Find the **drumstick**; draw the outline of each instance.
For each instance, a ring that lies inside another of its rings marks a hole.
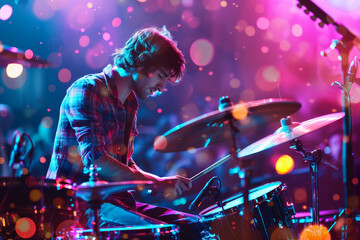
[[[232,154],[228,155],[219,160],[205,169],[195,175],[189,179],[191,180],[192,181],[193,181],[204,175],[217,167],[223,163],[227,161],[232,158]]]

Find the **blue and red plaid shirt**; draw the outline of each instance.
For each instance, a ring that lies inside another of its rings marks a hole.
[[[138,133],[136,127],[137,112],[139,105],[134,92],[131,92],[124,104],[119,101],[117,89],[115,85],[115,81],[121,81],[119,74],[110,65],[104,68],[102,73],[87,75],[79,79],[72,84],[67,91],[66,95],[61,104],[59,120],[50,165],[46,177],[52,179],[59,177],[64,177],[78,183],[88,180],[88,176],[83,173],[84,166],[88,167],[97,159],[106,153],[131,167],[134,163],[131,157],[133,150],[133,139]]]

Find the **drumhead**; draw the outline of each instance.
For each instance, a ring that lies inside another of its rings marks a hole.
[[[265,196],[277,188],[281,185],[281,181],[278,181],[266,184],[265,184],[249,190],[249,201],[253,201],[263,196]],[[244,200],[243,193],[239,193],[223,201],[224,210],[227,210],[243,204]],[[216,203],[200,212],[200,216],[211,216],[218,213],[222,211],[222,209],[223,208],[219,207]]]
[[[175,229],[176,227],[176,225],[170,224],[150,224],[148,225],[130,226],[111,227],[108,227],[100,228],[100,232],[123,231],[141,230],[158,229]],[[90,233],[94,230],[90,229],[79,229],[75,231],[78,233]]]

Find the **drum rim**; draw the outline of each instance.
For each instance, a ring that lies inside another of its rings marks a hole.
[[[269,188],[272,184],[271,190],[267,192],[266,193],[249,200],[250,202],[254,202],[257,203],[264,200],[266,196],[267,196],[275,190],[279,188],[283,183],[280,181],[275,181],[273,182],[268,183],[261,185],[260,185],[249,190],[249,194],[253,194],[259,191],[259,190]],[[222,212],[222,208],[217,205],[218,204],[214,204],[206,208],[198,214],[202,217],[212,217],[220,212]],[[234,201],[238,201],[239,199],[243,198],[243,194],[244,193],[240,192],[228,198],[223,201],[224,204],[230,203]],[[240,205],[244,205],[243,204],[243,203],[236,205],[229,207],[227,209],[225,204],[224,206],[224,210],[226,211],[234,208]]]
[[[146,230],[163,229],[161,228],[166,229],[170,228],[173,230],[177,230],[175,229],[179,227],[178,226],[174,224],[150,224],[148,225],[137,225],[127,226],[107,227],[102,227],[98,230],[101,232],[120,231],[125,231],[142,230]],[[93,231],[93,229],[74,229],[74,232],[79,233],[77,234],[84,233],[88,233]]]

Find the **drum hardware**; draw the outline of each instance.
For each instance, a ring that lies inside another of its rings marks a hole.
[[[248,146],[238,153],[239,157],[259,152],[272,147],[280,144],[286,142],[293,140],[310,132],[312,132],[320,128],[340,119],[344,117],[344,113],[333,113],[326,115],[322,116],[300,123],[296,123],[292,121],[290,117],[285,118],[281,120],[281,126],[274,134],[264,138]],[[309,162],[312,181],[313,212],[313,216],[314,224],[319,224],[318,188],[318,164],[323,161],[321,151],[317,150],[311,153],[306,152],[302,147],[301,141],[294,141],[292,145],[296,150],[302,152],[304,160]]]
[[[272,239],[273,235],[280,236],[276,233],[272,234],[276,231],[281,231],[282,238],[278,239],[295,239],[295,233],[292,227],[292,217],[295,213],[293,204],[289,200],[287,193],[287,189],[286,185],[279,182],[273,182],[249,190],[249,203],[252,214],[251,235],[250,239]],[[220,239],[231,239],[233,240],[244,239],[242,233],[245,227],[242,223],[242,219],[244,218],[244,194],[240,193],[233,196],[223,201],[223,206],[212,205],[199,213],[203,222],[209,225],[211,229],[211,233],[218,235]]]
[[[24,175],[20,178],[11,177],[0,178],[0,196],[3,204],[0,210],[0,217],[2,224],[0,228],[0,239],[17,239],[22,238],[41,239],[51,239],[60,234],[69,226],[79,227],[77,212],[77,203],[75,195],[75,188],[72,184],[62,180],[51,180],[42,178],[38,178],[28,175]],[[21,226],[29,226],[31,227],[23,229]]]
[[[236,140],[236,135],[245,133],[255,129],[259,129],[265,127],[279,119],[295,112],[300,108],[301,104],[290,100],[274,99],[267,99],[234,105],[228,96],[220,97],[218,110],[209,113],[189,121],[170,130],[154,141],[154,149],[160,152],[170,152],[183,151],[189,148],[197,148],[207,146],[211,144],[227,140],[230,140],[232,145],[230,152],[230,156],[224,158],[189,179],[193,181],[220,165],[231,158],[238,160],[242,169],[248,168],[248,162],[239,158]],[[247,169],[242,180],[244,187],[245,202],[244,205],[244,217],[240,221],[244,221],[243,226],[250,224],[251,214],[248,204],[248,192],[251,175],[251,171]],[[244,228],[243,235],[243,239],[250,239],[250,226]]]
[[[154,183],[150,181],[133,181],[115,182],[109,183],[105,181],[98,181],[98,172],[101,168],[97,168],[96,164],[92,164],[88,169],[84,169],[85,173],[89,173],[89,181],[81,184],[76,189],[78,197],[86,201],[88,206],[93,212],[94,218],[94,222],[92,226],[92,230],[94,235],[99,239],[100,238],[99,215],[99,211],[101,207],[102,202],[110,195],[118,192],[125,191],[139,187],[149,186]]]
[[[154,141],[154,149],[159,152],[172,152],[185,151],[191,148],[198,148],[219,142],[228,141],[231,137],[231,122],[235,125],[239,134],[244,134],[257,129],[265,128],[270,124],[276,122],[282,118],[295,113],[301,107],[300,103],[287,99],[264,99],[255,101],[232,105],[227,106],[226,104],[220,102],[220,109],[203,115],[172,128]],[[233,120],[229,121],[229,114]]]
[[[352,180],[354,176],[354,161],[352,147],[352,129],[351,110],[350,91],[353,83],[355,82],[360,83],[359,79],[356,78],[357,66],[357,57],[354,58],[349,68],[349,54],[354,45],[360,50],[360,39],[345,26],[336,22],[335,20],[310,0],[298,0],[299,2],[298,7],[306,6],[307,10],[313,12],[313,17],[321,19],[322,24],[331,24],[335,27],[337,32],[342,35],[341,40],[333,40],[330,48],[338,50],[339,58],[341,61],[341,72],[342,84],[335,82],[331,85],[336,85],[342,89],[342,110],[344,114],[343,125],[342,157],[342,162],[344,190],[344,209],[349,208],[349,199],[353,196],[358,195],[355,188],[352,184]],[[347,221],[345,221],[344,234],[343,239],[347,239]],[[352,209],[350,216],[355,221],[355,209]],[[327,54],[321,54],[326,58]],[[345,214],[345,218],[347,218],[349,214]]]
[[[11,152],[9,164],[9,166],[12,171],[12,176],[20,177],[23,175],[27,175],[28,171],[23,172],[23,168],[24,170],[25,168],[29,171],[32,160],[34,151],[34,145],[32,140],[29,134],[27,133],[23,133],[19,130],[18,129],[13,132],[12,139],[12,144],[13,148]],[[29,141],[31,145],[29,150],[27,152],[26,149],[27,144],[26,137]]]

